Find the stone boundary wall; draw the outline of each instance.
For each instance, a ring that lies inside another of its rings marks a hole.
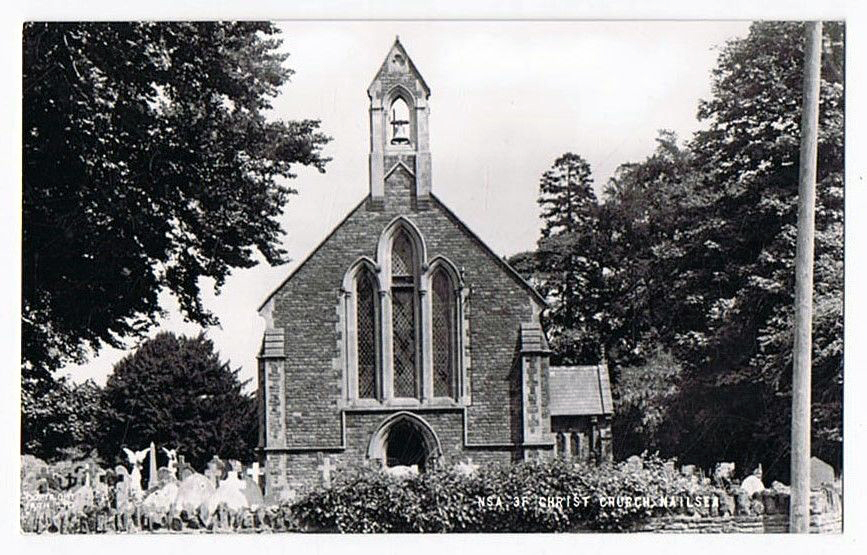
[[[736,503],[733,511],[726,510],[724,499],[717,509],[711,508],[707,515],[696,511],[692,514],[655,517],[636,525],[631,531],[636,532],[677,533],[789,533],[789,494],[768,489],[753,495],[748,505],[743,503],[743,499],[739,500],[731,499]],[[842,534],[843,521],[842,504],[842,491],[839,483],[832,486],[827,486],[812,490],[810,508],[810,533],[823,534]]]

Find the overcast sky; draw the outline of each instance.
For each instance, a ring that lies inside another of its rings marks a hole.
[[[324,175],[301,168],[292,184],[301,193],[292,198],[282,220],[291,263],[274,269],[264,265],[232,274],[218,297],[207,286],[203,302],[221,319],[221,327],[207,331],[221,354],[255,388],[256,355],[265,325],[255,311],[264,299],[368,192],[368,100],[365,92],[397,34],[431,89],[430,112],[433,192],[499,254],[508,255],[532,248],[539,236],[538,177],[565,151],[579,154],[589,161],[598,190],[621,163],[641,160],[653,151],[658,128],[673,129],[683,139],[700,127],[695,117],[698,101],[710,95],[710,75],[720,46],[728,39],[745,36],[749,25],[741,22],[388,22],[281,22],[289,65],[296,73],[274,105],[276,116],[284,119],[316,118],[333,140],[326,149],[332,159]],[[90,378],[102,384],[125,351],[107,349],[86,364],[64,370],[77,382]],[[161,296],[170,314],[159,328],[194,335],[200,328],[183,321],[171,296]]]

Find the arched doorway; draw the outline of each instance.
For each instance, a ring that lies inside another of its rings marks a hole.
[[[408,420],[401,420],[391,426],[386,437],[385,462],[386,466],[410,466],[417,465],[419,471],[424,471],[428,455],[428,451],[424,439],[420,430]]]
[[[402,412],[391,416],[384,421],[373,435],[368,448],[368,458],[375,460],[379,460],[383,466],[389,467],[417,465],[419,472],[429,470],[442,453],[438,438],[428,423],[419,417],[407,412]]]

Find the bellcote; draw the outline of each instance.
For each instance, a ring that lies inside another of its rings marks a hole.
[[[370,131],[371,145],[369,158],[370,190],[374,208],[383,206],[388,176],[401,167],[412,176],[414,197],[420,210],[428,205],[431,188],[431,165],[428,128],[429,112],[428,102],[430,90],[397,37],[367,91],[370,101]]]

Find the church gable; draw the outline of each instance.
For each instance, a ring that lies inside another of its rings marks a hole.
[[[346,375],[349,363],[357,364],[359,353],[348,353],[346,339],[360,323],[349,319],[347,303],[355,298],[353,271],[362,267],[368,276],[376,276],[376,295],[394,294],[378,273],[389,272],[391,260],[384,260],[383,237],[398,222],[424,245],[416,249],[420,274],[431,280],[423,286],[424,295],[433,297],[433,270],[440,266],[463,296],[464,312],[453,333],[464,332],[463,345],[460,391],[450,397],[457,403],[473,401],[472,411],[485,412],[492,422],[499,420],[493,414],[507,411],[508,383],[521,323],[534,321],[542,307],[541,299],[530,288],[435,198],[427,210],[413,211],[414,198],[408,183],[408,172],[402,168],[391,175],[383,209],[371,209],[369,199],[359,205],[269,299],[261,310],[272,327],[283,329],[286,343],[285,381],[288,445],[309,441],[314,436],[340,444],[340,432],[337,417],[324,427],[320,419],[357,399],[362,387],[369,387]],[[480,431],[478,437],[510,439],[508,427],[497,432]],[[475,386],[489,382],[494,375],[499,376],[492,387],[483,390]],[[427,368],[432,365],[434,353],[429,351]],[[421,347],[418,357],[424,356],[426,346]]]
[[[260,356],[259,383],[262,453],[271,460],[277,489],[287,476],[305,483],[324,457],[335,456],[356,463],[374,458],[386,466],[394,464],[429,468],[435,457],[455,461],[471,452],[479,460],[506,461],[554,450],[556,443],[551,428],[547,343],[538,319],[546,301],[432,193],[428,131],[428,97],[431,92],[397,40],[370,87],[370,193],[259,307],[268,327]],[[583,433],[569,421],[557,428],[561,437]]]

